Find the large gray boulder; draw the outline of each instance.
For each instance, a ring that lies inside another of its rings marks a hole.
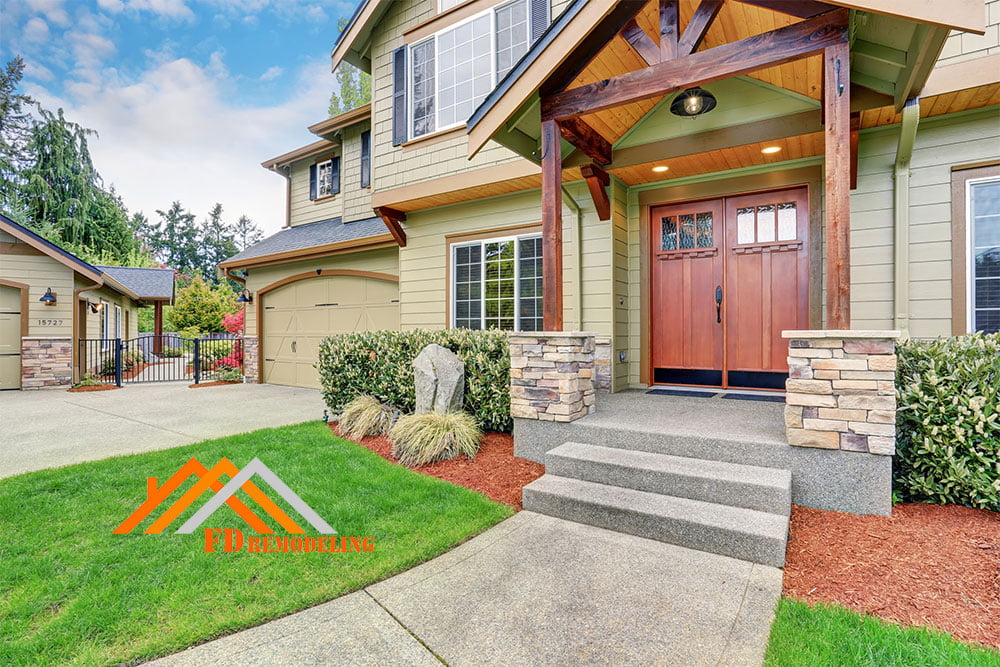
[[[451,351],[437,344],[430,344],[421,351],[413,362],[416,396],[416,415],[432,411],[444,413],[462,410],[464,401],[464,363]]]

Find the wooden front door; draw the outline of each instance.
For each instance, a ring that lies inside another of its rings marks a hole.
[[[782,330],[808,328],[808,201],[805,187],[728,198],[653,207],[650,212],[652,248],[651,271],[651,359],[653,383],[782,389],[787,372],[787,349],[781,335]]]

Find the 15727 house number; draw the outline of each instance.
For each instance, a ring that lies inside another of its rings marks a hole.
[[[63,319],[37,319],[37,326],[62,326],[64,321]]]

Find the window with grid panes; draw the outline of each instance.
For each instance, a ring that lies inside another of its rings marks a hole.
[[[496,328],[508,330],[540,330],[542,326],[542,256],[541,237],[536,235],[468,242],[452,245],[452,298],[453,326],[473,329]]]

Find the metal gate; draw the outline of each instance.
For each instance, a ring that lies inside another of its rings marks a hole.
[[[77,360],[78,379],[81,381],[88,378],[121,386],[125,383],[184,381],[195,384],[209,381],[242,379],[242,341],[231,336],[190,339],[171,334],[126,339],[80,339]]]

